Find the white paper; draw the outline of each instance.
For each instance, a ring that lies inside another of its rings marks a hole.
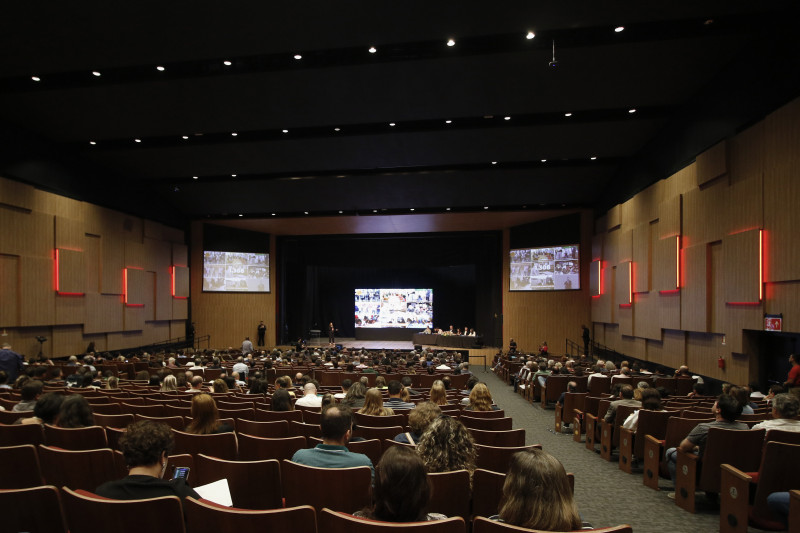
[[[227,507],[233,507],[232,499],[227,479],[224,478],[217,481],[198,487],[194,487],[194,489],[202,498]]]

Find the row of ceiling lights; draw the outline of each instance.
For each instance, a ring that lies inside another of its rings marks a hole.
[[[573,112],[565,112],[563,116],[568,118],[573,116]],[[631,108],[627,110],[630,115],[636,113],[636,108]],[[89,144],[93,146],[97,146],[98,142],[90,139]],[[398,123],[394,122],[389,122],[388,127],[396,127]],[[452,124],[454,120],[447,119],[443,122],[448,125]],[[229,134],[233,137],[239,137],[239,132],[232,132]],[[134,143],[142,143],[142,138],[134,138]],[[187,140],[191,137],[188,135],[182,135],[181,140]],[[341,127],[334,127],[333,132],[341,132]],[[510,116],[504,116],[504,121],[509,121],[513,118]],[[284,135],[289,133],[289,129],[282,129],[281,131]],[[203,133],[195,133],[194,136],[199,137],[203,136]],[[494,118],[491,116],[487,116],[486,118]]]
[[[526,40],[531,40],[535,38],[535,33],[532,31],[528,31],[525,35]],[[456,43],[455,39],[449,38],[446,42],[446,47],[454,47]],[[374,54],[378,52],[377,46],[370,46],[367,50],[369,54]],[[31,80],[35,82],[42,82],[42,76],[32,75]],[[223,65],[227,67],[233,66],[233,62],[227,59],[222,61]],[[166,72],[166,67],[162,65],[159,65],[154,68],[160,72]],[[95,70],[90,73],[95,77],[102,77],[102,72]],[[614,32],[619,33],[624,30],[624,26],[618,26],[614,28]],[[302,60],[303,56],[299,53],[297,53],[292,56],[296,60]]]
[[[370,211],[374,214],[378,214],[380,210],[381,211],[388,211],[385,209],[373,209]],[[452,208],[448,207],[444,209],[444,212],[451,212]],[[488,206],[483,206],[483,211],[487,211],[491,208]],[[414,208],[410,208],[408,210],[411,214],[417,210]],[[338,214],[347,214],[342,210],[338,210]],[[310,215],[310,211],[304,211],[303,214],[306,215]],[[244,213],[239,213],[237,217],[244,217]],[[278,214],[274,212],[269,215],[274,217]],[[526,209],[529,207],[523,204],[522,209]],[[394,213],[399,214],[399,210],[393,210]],[[545,207],[545,204],[539,204],[539,207]],[[566,207],[566,204],[561,203],[561,207]],[[441,209],[437,209],[433,211],[438,211]]]

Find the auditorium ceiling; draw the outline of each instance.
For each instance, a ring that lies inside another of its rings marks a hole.
[[[0,13],[0,174],[59,193],[173,224],[196,220],[286,220],[308,217],[404,217],[492,212],[604,210],[690,162],[695,155],[799,95],[800,40],[796,39],[797,1],[680,1],[662,2],[577,0],[570,2],[461,0],[236,2],[141,1],[124,3],[90,0],[78,2],[8,2]]]

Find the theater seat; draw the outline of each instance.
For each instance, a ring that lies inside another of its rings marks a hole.
[[[494,521],[487,518],[480,517],[476,517],[473,522],[473,528],[472,533],[543,533],[543,530],[538,530],[530,529],[514,526],[501,522]],[[620,525],[611,527],[594,529],[590,530],[596,533],[632,533],[633,531],[630,525]]]
[[[10,490],[0,490],[0,509],[2,509],[2,525],[0,529],[11,532],[19,532],[26,531],[38,533],[67,533],[67,527],[63,512],[58,490],[55,486],[47,486]]]
[[[63,486],[62,497],[70,533],[96,533],[101,530],[116,533],[181,533],[185,531],[181,501],[176,495],[149,499],[124,501],[106,499],[85,491],[75,491]]]
[[[187,497],[184,502],[184,508],[188,533],[222,533],[230,531],[247,532],[264,531],[302,533],[317,533],[316,516],[313,506],[301,506],[283,509],[265,510],[250,510],[224,507],[205,500],[197,500],[191,497]]]
[[[350,515],[325,508],[318,513],[318,530],[327,533],[384,533],[388,532],[397,533],[466,533],[466,525],[463,519],[458,517],[435,521],[403,523],[394,523],[375,521],[357,518]]]

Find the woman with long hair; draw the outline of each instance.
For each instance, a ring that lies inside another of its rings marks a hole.
[[[58,427],[65,428],[81,428],[95,425],[92,410],[85,397],[79,394],[74,394],[65,398],[61,404],[57,420]]]
[[[400,446],[392,446],[386,450],[375,469],[375,477],[373,493],[374,499],[373,505],[356,512],[354,516],[389,522],[411,522],[443,519],[447,516],[436,513],[424,513],[431,495],[431,486],[423,462],[413,450]]]
[[[341,403],[344,405],[348,406],[355,410],[364,406],[367,388],[359,381],[355,381],[350,387]]]
[[[285,389],[276,389],[273,394],[271,400],[271,411],[292,411],[294,408],[289,392]]]
[[[219,412],[215,400],[210,394],[204,393],[195,393],[192,399],[191,412],[192,421],[185,427],[185,432],[195,434],[211,434],[229,432],[233,430],[230,426],[219,422]]]
[[[172,374],[165,376],[160,389],[160,392],[173,392],[177,391],[177,378]]]
[[[228,386],[223,379],[217,378],[212,383],[212,393],[228,393],[229,391]]]
[[[361,414],[375,416],[389,416],[395,414],[393,409],[383,406],[383,400],[381,392],[376,388],[371,388],[366,392],[364,406],[359,411]]]
[[[469,396],[469,402],[465,409],[465,410],[476,411],[483,411],[498,410],[497,406],[493,405],[493,401],[489,390],[486,384],[482,382],[478,382],[473,388]]]
[[[457,419],[443,414],[434,420],[423,433],[417,444],[417,451],[424,463],[427,471],[433,473],[460,470],[467,470],[471,476],[475,469],[476,452],[474,440],[468,429]]]
[[[115,376],[110,376],[107,380],[105,389],[108,390],[114,390],[118,389],[119,383],[119,378]]]
[[[491,518],[500,520],[509,524],[525,528],[549,531],[568,531],[581,529],[582,525],[564,467],[557,459],[548,453],[538,449],[532,449],[515,453],[511,459],[503,488],[501,502],[498,515]]]
[[[443,380],[435,380],[431,386],[429,400],[433,403],[437,405],[447,405],[448,403],[446,393],[446,389]]]

